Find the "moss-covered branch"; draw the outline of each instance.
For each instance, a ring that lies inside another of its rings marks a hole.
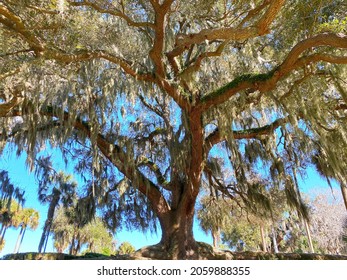
[[[248,88],[253,87],[255,83],[265,81],[271,78],[274,74],[276,70],[276,69],[272,70],[267,73],[255,74],[244,74],[240,76],[237,77],[227,84],[208,94],[204,96],[201,100],[202,103],[207,103],[213,100],[215,100],[222,96],[226,93],[235,92],[235,93],[239,91],[240,90]]]
[[[286,118],[281,118],[276,120],[272,123],[261,127],[241,130],[236,130],[232,131],[234,139],[251,139],[259,137],[263,135],[268,135],[274,132],[274,130],[286,123],[288,122],[289,117],[284,117]],[[225,140],[225,138],[221,132],[217,127],[213,132],[209,134],[205,140],[205,144],[207,152],[214,145]]]
[[[245,74],[235,78],[229,83],[212,92],[205,95],[201,100],[199,105],[202,112],[212,107],[223,103],[229,99],[235,94],[243,90],[249,89],[258,90],[261,92],[266,92],[275,89],[279,81],[291,74],[294,70],[299,69],[311,64],[322,62],[341,64],[347,64],[347,56],[338,56],[331,54],[316,53],[311,55],[305,56],[302,55],[304,51],[317,47],[322,47],[327,46],[345,49],[347,48],[347,36],[343,34],[323,33],[299,42],[296,46],[295,45],[281,64],[267,73],[257,74]]]

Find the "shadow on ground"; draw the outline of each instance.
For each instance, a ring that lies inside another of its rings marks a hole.
[[[209,258],[204,258],[202,259],[227,260],[347,260],[347,255],[325,255],[319,254],[297,253],[276,253],[278,254],[259,252],[246,252],[238,253],[227,251],[219,251],[218,254],[213,257]],[[116,255],[108,256],[100,254],[92,253],[88,253],[84,255],[76,256],[60,253],[40,253],[30,252],[32,253],[27,253],[9,254],[4,256],[1,260],[150,260],[155,258],[150,258],[137,255],[139,254],[123,255]]]

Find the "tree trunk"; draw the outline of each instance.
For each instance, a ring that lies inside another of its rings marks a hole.
[[[344,202],[346,210],[347,210],[347,186],[346,184],[342,184],[341,182],[340,186],[342,194],[342,195]]]
[[[76,252],[74,252],[75,254],[73,255],[78,255],[76,254],[80,251],[81,247],[81,244],[82,246],[81,241],[80,232],[78,232],[77,237],[77,244],[74,251]]]
[[[212,231],[213,245],[214,248],[218,248],[220,243],[220,229],[216,230],[218,231]]]
[[[310,231],[310,229],[308,223],[306,219],[303,219],[303,220],[305,227],[306,232],[308,239],[309,246],[311,254],[312,253],[314,253],[314,249],[311,236]]]
[[[276,237],[276,233],[274,229],[274,227],[272,227],[272,237],[274,249],[274,253],[279,253],[277,241]]]
[[[41,253],[42,251],[42,249],[44,253],[46,248],[45,246],[47,239],[48,241],[48,235],[49,237],[51,223],[50,219],[47,218],[46,222],[45,223],[44,227],[39,244],[38,248],[38,252]]]
[[[70,255],[73,255],[74,251],[75,243],[76,235],[76,231],[74,228],[74,231],[71,242],[69,252]]]
[[[183,207],[176,210],[172,210],[168,213],[159,218],[161,226],[162,232],[162,237],[160,243],[168,254],[167,258],[172,259],[191,259],[196,257],[196,243],[193,234],[194,205],[194,204],[193,204],[188,207]]]
[[[22,236],[24,231],[24,227],[21,227],[21,229],[18,235],[14,250],[13,254],[14,252],[14,254],[18,253],[21,239],[22,239]]]
[[[24,228],[23,234],[22,234],[18,249],[17,248],[17,252],[19,252],[21,246],[26,232],[26,228]]]
[[[94,241],[92,241],[90,242],[88,247],[89,251],[94,253],[94,247],[93,249]]]
[[[48,242],[49,236],[47,236],[44,246],[43,251],[45,254],[47,246]]]
[[[262,242],[262,246],[263,252],[267,252],[267,248],[265,236],[264,230],[264,226],[262,225],[260,225],[260,231]]]
[[[161,241],[156,245],[143,248],[136,252],[137,254],[143,257],[155,259],[199,259],[199,252],[198,248],[199,244],[195,240],[193,234],[194,208],[197,195],[193,195],[186,187],[187,192],[182,191],[180,199],[177,199],[178,203],[176,208],[161,207],[160,205],[156,205],[155,209],[157,209],[156,214],[159,220],[162,232]],[[212,249],[212,246],[208,246]]]
[[[0,239],[0,241],[3,241],[4,240],[5,234],[8,228],[8,226],[4,225],[3,225],[2,229],[2,233]]]

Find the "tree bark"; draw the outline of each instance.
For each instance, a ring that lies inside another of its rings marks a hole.
[[[77,243],[74,251],[74,255],[78,255],[76,254],[80,251],[81,247],[81,244],[82,246],[81,241],[80,232],[78,232],[77,237]]]
[[[311,236],[309,225],[306,219],[303,219],[303,220],[305,227],[306,232],[308,239],[309,246],[311,254],[312,253],[314,253],[314,249]]]
[[[21,227],[21,229],[17,239],[14,251],[14,254],[17,254],[19,252],[21,245],[23,241],[26,230],[26,227]]]
[[[0,242],[3,238],[2,235],[3,237],[3,232],[5,229],[5,223],[3,223],[1,228],[0,231]]]
[[[4,240],[5,234],[8,228],[8,226],[4,225],[2,228],[2,233],[0,239],[1,242]]]
[[[274,251],[274,253],[279,253],[277,241],[276,237],[276,233],[274,227],[272,227],[272,236]]]
[[[347,188],[346,184],[342,184],[342,182],[340,185],[341,191],[345,206],[345,207],[347,211]]]
[[[38,252],[41,253],[44,246],[44,251],[45,253],[47,241],[49,236],[52,223],[56,207],[58,206],[60,200],[60,196],[61,192],[58,189],[54,188],[53,191],[53,197],[51,202],[50,203],[48,211],[47,216],[44,227],[41,237],[38,249]]]
[[[20,235],[18,235],[14,250],[14,254],[18,253],[21,240],[22,240],[22,236],[24,231],[24,229],[22,226],[19,234]]]
[[[220,243],[220,229],[215,230],[217,231],[212,231],[213,245],[214,248],[218,248]]]
[[[265,236],[264,230],[264,226],[262,225],[260,225],[260,231],[262,242],[262,246],[263,252],[267,252],[267,248]]]
[[[74,231],[71,242],[69,252],[70,255],[75,255],[75,249],[76,233],[76,229],[74,229]]]

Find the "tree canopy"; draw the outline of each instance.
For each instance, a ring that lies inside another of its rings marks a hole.
[[[58,252],[63,253],[69,246],[69,253],[75,255],[81,252],[84,246],[86,248],[85,253],[98,253],[108,255],[115,252],[113,236],[105,226],[100,217],[96,217],[92,221],[85,225],[81,226],[77,223],[75,213],[73,208],[67,208],[59,207],[52,222],[51,231],[53,235],[54,245]]]
[[[297,176],[304,175],[306,167],[314,165],[328,180],[335,179],[346,196],[346,155],[347,151],[346,122],[347,99],[346,86],[347,45],[345,3],[341,0],[257,0],[253,1],[117,0],[71,0],[19,1],[5,0],[0,2],[0,115],[2,148],[10,141],[17,147],[17,153],[27,152],[29,166],[34,169],[36,155],[49,144],[62,150],[66,160],[76,161],[76,171],[85,177],[85,197],[80,210],[90,214],[100,207],[108,225],[115,228],[120,223],[143,228],[155,228],[157,219],[162,231],[161,245],[168,258],[197,258],[198,244],[193,238],[192,227],[196,200],[203,184],[207,182],[212,192],[247,204],[254,212],[261,207],[270,210],[271,206],[268,187],[284,190],[290,205],[305,217],[305,208],[298,191]]]

